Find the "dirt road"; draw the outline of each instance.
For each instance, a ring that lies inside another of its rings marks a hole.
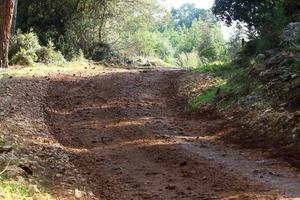
[[[158,200],[203,199],[281,199],[283,195],[292,199],[300,198],[300,176],[291,169],[286,169],[276,161],[263,159],[258,156],[253,157],[251,152],[243,152],[224,147],[214,142],[213,136],[226,131],[231,128],[223,119],[219,119],[212,116],[203,116],[197,119],[184,114],[184,101],[177,96],[178,90],[178,80],[187,72],[178,70],[154,70],[150,71],[106,71],[89,79],[69,76],[52,80],[47,99],[47,123],[56,140],[72,153],[72,161],[97,198],[111,200],[148,199]],[[89,199],[88,196],[81,199]]]

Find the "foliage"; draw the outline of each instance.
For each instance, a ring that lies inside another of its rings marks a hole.
[[[169,11],[165,8],[156,0],[139,1],[101,0],[85,0],[87,1],[73,0],[69,1],[63,0],[44,1],[38,0],[25,0],[20,3],[18,26],[22,31],[27,31],[31,30],[35,31],[40,39],[42,44],[46,45],[49,40],[53,41],[54,45],[60,50],[67,60],[71,60],[77,57],[81,48],[86,58],[98,61],[107,59],[114,52],[123,54],[128,57],[144,56],[147,57],[156,57],[172,64],[181,63],[190,63],[194,66],[198,63],[203,63],[217,60],[223,58],[225,43],[221,33],[221,29],[211,11],[197,8],[192,4],[185,4],[180,8]],[[184,55],[189,55],[191,61],[183,61]],[[45,54],[47,50],[45,46],[40,52]],[[195,58],[195,52],[197,52],[199,58]]]
[[[54,45],[50,40],[47,46],[48,47],[41,47],[37,52],[38,57],[38,61],[45,64],[54,64],[58,65],[66,62],[63,56],[60,51],[55,51],[54,46]]]
[[[9,53],[11,58],[18,53],[19,53],[19,56],[17,57],[25,56],[25,55],[29,56],[28,60],[36,61],[37,60],[37,56],[36,53],[41,47],[39,43],[39,40],[36,34],[32,32],[27,33],[23,33],[19,32],[11,38],[10,43],[10,51]]]
[[[256,0],[252,1],[236,0],[216,0],[213,9],[213,13],[220,19],[224,21],[229,25],[233,25],[233,22],[238,22],[248,27],[248,37],[249,43],[246,47],[244,51],[245,55],[253,55],[264,52],[266,50],[271,48],[275,48],[279,47],[281,34],[285,26],[290,22],[295,20],[299,15],[299,13],[300,5],[298,1],[284,0]]]
[[[258,82],[251,77],[246,69],[242,69],[230,63],[212,63],[214,64],[209,64],[198,67],[193,71],[197,73],[202,72],[211,73],[215,77],[215,81],[213,85],[208,89],[191,101],[191,106],[194,108],[207,103],[214,104],[221,107],[227,107],[240,100],[244,97],[250,94],[258,88]]]
[[[272,10],[277,6],[281,5],[279,0],[255,0],[251,1],[237,0],[216,0],[213,9],[213,13],[228,24],[228,25],[232,25],[233,21],[238,21],[247,25],[251,29],[253,28],[261,32],[265,25],[266,19],[270,17],[270,15],[274,14],[275,10]]]
[[[185,3],[187,4],[183,4],[180,8],[177,9],[173,8],[171,12],[174,23],[176,28],[183,28],[181,27],[191,28],[192,25],[194,20],[199,20],[209,22],[214,21],[213,16],[212,18],[212,13],[208,10],[196,8],[194,4]]]
[[[25,65],[31,65],[38,60],[37,52],[42,48],[40,44],[39,45],[39,40],[36,34],[32,32],[27,33],[23,33],[19,32],[16,35],[11,38],[10,45],[10,54],[11,62],[12,64]]]
[[[28,51],[22,48],[12,57],[11,62],[12,64],[28,66],[33,65],[36,60],[37,62],[38,56],[37,58],[36,52],[34,52]]]
[[[63,56],[60,52],[55,50],[54,45],[51,41],[48,43],[47,47],[44,47],[40,45],[39,40],[36,34],[32,32],[26,33],[24,33],[18,32],[15,36],[11,38],[11,46],[10,51],[11,63],[14,64],[22,65],[26,66],[33,65],[36,61],[41,62],[45,64],[61,64],[65,62],[65,60]]]
[[[194,68],[198,66],[202,63],[197,53],[198,52],[192,51],[194,52],[186,53],[181,53],[178,57],[176,61],[177,61],[177,65],[181,66],[182,67],[192,67]]]
[[[57,42],[58,37],[65,34],[66,29],[66,25],[71,19],[75,17],[75,13],[80,10],[85,2],[78,0],[23,0],[19,1],[18,10],[18,14],[17,27],[25,32],[32,30],[37,33],[38,37],[40,38],[43,45],[47,45],[48,41],[52,39]]]
[[[197,49],[200,57],[204,57],[210,61],[221,60],[222,54],[224,53],[225,43],[223,36],[221,32],[221,28],[217,25],[213,26],[210,24],[201,23],[200,26],[196,26],[196,28],[200,29],[201,27],[202,32],[200,32],[201,36],[201,41],[199,41]]]
[[[227,47],[226,51],[228,52],[224,53],[228,56],[229,60],[236,60],[238,57],[239,53],[241,53],[242,49],[242,38],[243,40],[242,34],[238,29],[235,34],[235,35],[232,36],[227,43]]]

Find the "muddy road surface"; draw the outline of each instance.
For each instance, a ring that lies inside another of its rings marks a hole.
[[[300,199],[300,177],[293,169],[287,168],[275,161],[258,157],[252,158],[251,153],[232,149],[215,143],[212,136],[230,129],[225,120],[209,116],[205,116],[195,119],[184,114],[185,106],[185,100],[177,96],[180,77],[184,75],[187,71],[175,70],[160,70],[140,71],[106,71],[92,77],[86,78],[64,76],[52,80],[48,93],[46,110],[47,114],[47,124],[55,138],[59,143],[72,152],[71,160],[87,182],[93,193],[98,199],[117,200],[143,199],[160,200],[245,199]],[[88,196],[81,199],[89,199]]]

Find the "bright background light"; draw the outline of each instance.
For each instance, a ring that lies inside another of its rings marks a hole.
[[[211,9],[214,3],[214,0],[159,0],[165,5],[169,8],[174,8],[172,7],[178,8],[183,4],[187,3],[196,4],[194,5],[198,8],[208,9]],[[229,39],[233,33],[234,32],[234,28],[232,27],[228,27],[224,24],[222,24],[222,32],[226,40],[230,40]]]

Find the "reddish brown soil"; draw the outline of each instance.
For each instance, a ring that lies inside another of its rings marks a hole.
[[[250,180],[249,176],[239,171],[208,158],[206,154],[201,155],[201,151],[206,145],[209,151],[211,135],[222,134],[230,129],[223,120],[214,117],[204,116],[199,119],[193,119],[184,115],[184,100],[177,97],[178,89],[177,80],[186,72],[177,70],[167,71],[156,70],[154,71],[134,71],[104,72],[94,77],[84,78],[65,76],[52,80],[48,93],[46,110],[47,114],[47,124],[55,138],[68,151],[72,154],[71,161],[87,182],[93,193],[100,199],[116,200],[143,199],[163,200],[192,199],[280,199],[279,194],[285,191],[276,192],[267,185],[254,180]],[[195,151],[188,149],[186,144],[200,145],[199,149]],[[298,193],[293,193],[296,198]]]

